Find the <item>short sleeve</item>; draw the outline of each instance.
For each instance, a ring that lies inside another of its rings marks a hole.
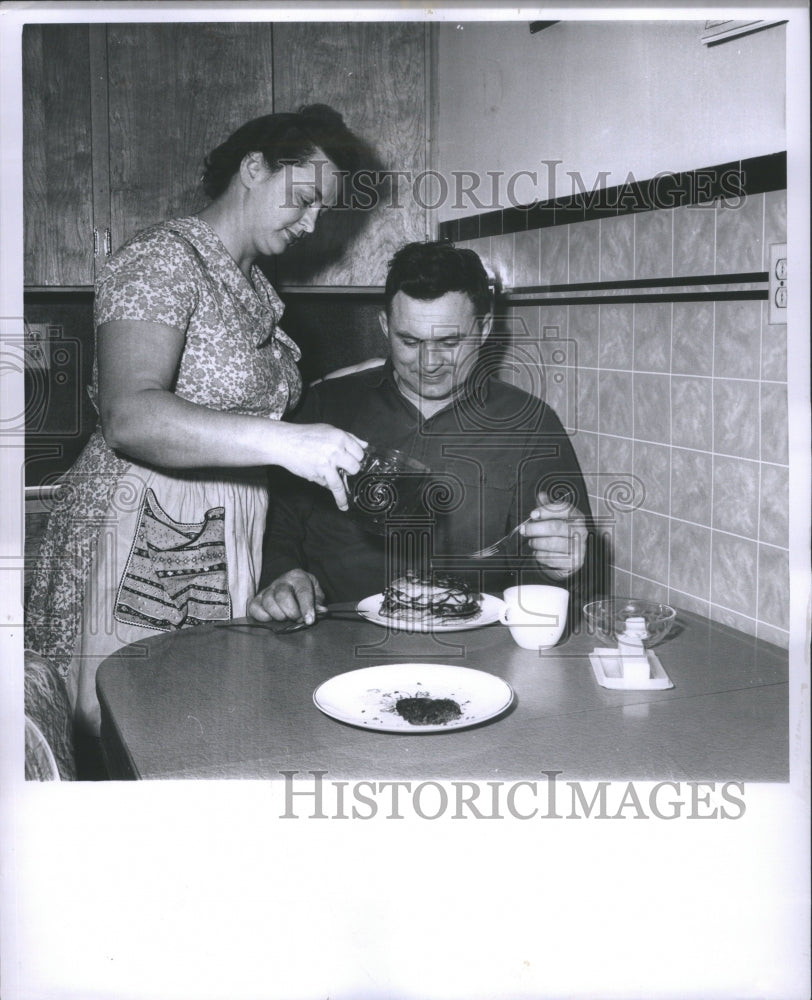
[[[131,320],[166,324],[185,332],[198,302],[198,284],[200,268],[193,248],[173,234],[154,229],[138,236],[118,252],[101,274],[96,284],[94,308],[96,326],[112,321]]]

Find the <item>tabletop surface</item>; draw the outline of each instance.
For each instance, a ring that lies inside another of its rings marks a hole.
[[[788,665],[785,650],[680,610],[674,631],[654,649],[675,687],[658,691],[604,690],[596,682],[587,654],[602,643],[584,632],[567,636],[555,649],[538,652],[518,648],[502,625],[440,635],[398,633],[363,620],[326,620],[309,629],[283,636],[259,629],[200,626],[162,635],[123,648],[100,665],[96,683],[102,710],[102,743],[112,778],[207,778],[280,779],[285,771],[304,777],[318,769],[337,779],[402,780],[419,778],[445,780],[536,779],[552,769],[572,779],[788,781]],[[362,667],[403,662],[455,664],[487,671],[506,680],[514,689],[514,702],[505,714],[470,729],[405,734],[374,731],[339,722],[319,711],[313,703],[313,691],[331,676]]]

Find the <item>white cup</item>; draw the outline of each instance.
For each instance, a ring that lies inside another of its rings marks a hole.
[[[566,626],[569,592],[564,588],[541,585],[522,585],[508,588],[504,592],[504,605],[500,618],[502,624],[507,625],[515,642],[525,649],[546,649],[555,645],[560,639]]]

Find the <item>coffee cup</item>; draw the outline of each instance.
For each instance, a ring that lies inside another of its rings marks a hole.
[[[520,585],[508,588],[504,591],[503,604],[500,621],[509,628],[514,641],[523,649],[546,649],[555,645],[560,639],[566,626],[569,593],[565,588],[543,585]]]

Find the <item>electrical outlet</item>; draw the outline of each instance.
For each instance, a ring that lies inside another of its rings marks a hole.
[[[770,244],[769,279],[769,324],[786,324],[787,306],[787,244]]]
[[[48,324],[34,324],[25,322],[25,337],[24,358],[26,367],[33,370],[47,371],[50,367],[50,340]]]

